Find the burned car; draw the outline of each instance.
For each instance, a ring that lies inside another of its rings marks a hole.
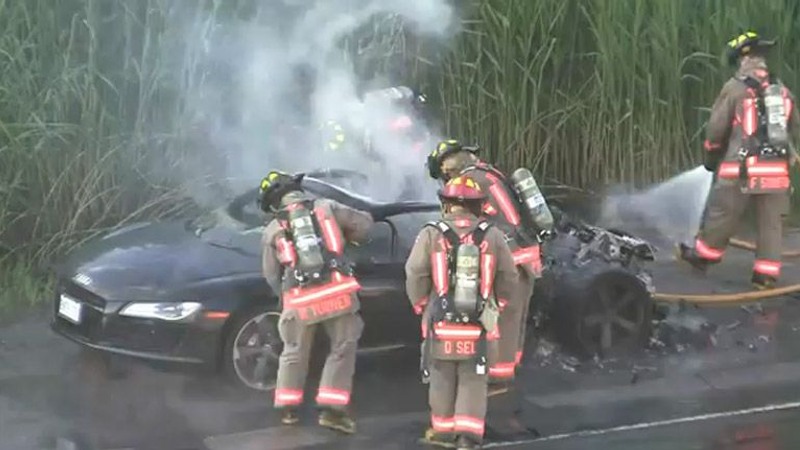
[[[263,227],[270,217],[256,206],[257,189],[241,194],[226,206],[201,217],[187,221],[140,223],[124,226],[76,249],[56,266],[57,283],[51,328],[61,336],[102,353],[211,369],[229,375],[234,382],[262,391],[273,387],[281,345],[277,330],[278,300],[261,275],[260,244]],[[653,257],[648,244],[622,232],[588,226],[559,214],[557,233],[545,246],[546,275],[536,287],[534,317],[541,332],[552,332],[578,352],[590,354],[628,348],[649,334],[652,288],[642,262]],[[322,171],[306,175],[302,185],[311,197],[328,198],[371,213],[376,221],[367,243],[346,248],[363,288],[360,294],[365,327],[360,344],[361,352],[372,352],[420,345],[419,320],[413,313],[405,294],[405,262],[421,226],[441,216],[439,203],[415,201],[381,203],[341,186],[354,182],[346,177],[335,184],[332,171]]]

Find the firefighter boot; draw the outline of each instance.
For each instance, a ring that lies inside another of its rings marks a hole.
[[[288,408],[283,411],[281,419],[281,423],[285,425],[294,425],[299,422],[299,418],[298,414],[296,410],[291,408]]]
[[[423,436],[419,441],[422,444],[424,444],[444,448],[456,448],[455,440],[453,436],[449,434],[443,433],[438,432],[431,428],[427,428]]]
[[[676,257],[680,260],[682,260],[688,263],[694,268],[699,271],[705,273],[711,261],[703,258],[698,255],[694,248],[690,247],[683,243],[679,243],[676,249]]]
[[[346,412],[342,411],[326,409],[321,412],[319,416],[319,425],[333,430],[339,431],[346,434],[353,434],[356,430],[356,426],[355,422]]]
[[[753,272],[751,282],[754,288],[760,290],[774,289],[777,282],[777,279],[768,275],[763,274],[755,272]]]
[[[467,436],[461,435],[458,439],[456,446],[457,450],[472,450],[479,449],[481,446]]]

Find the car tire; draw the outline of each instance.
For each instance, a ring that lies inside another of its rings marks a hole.
[[[278,361],[283,345],[278,332],[278,322],[281,314],[273,308],[252,308],[234,318],[228,329],[223,350],[222,360],[224,373],[231,382],[240,387],[258,391],[268,391],[274,389],[277,375]]]
[[[563,273],[555,279],[553,304],[556,333],[560,341],[566,348],[583,357],[599,356],[604,358],[629,355],[642,349],[648,342],[651,334],[654,303],[644,284],[636,275],[621,267],[598,261]]]

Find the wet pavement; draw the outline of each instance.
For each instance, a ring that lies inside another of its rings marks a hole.
[[[425,388],[418,382],[416,352],[406,349],[378,357],[372,356],[359,361],[355,397],[360,434],[344,438],[315,426],[313,412],[308,410],[302,426],[291,429],[281,428],[269,406],[269,396],[228,387],[223,381],[210,376],[188,376],[158,372],[139,364],[122,364],[120,374],[108,374],[96,359],[80,353],[76,345],[54,336],[46,327],[46,317],[32,317],[0,331],[0,449],[53,449],[58,436],[94,445],[77,448],[195,449],[394,448],[421,448],[414,442],[427,421]],[[558,347],[545,341],[531,344],[524,371],[522,423],[542,435],[533,448],[586,448],[613,443],[614,448],[637,448],[653,439],[688,445],[668,448],[747,448],[712,446],[736,423],[753,423],[781,429],[782,424],[800,419],[800,414],[789,411],[760,416],[755,412],[743,417],[708,420],[709,425],[679,422],[683,418],[800,401],[800,302],[784,298],[761,307],[695,308],[672,312],[671,325],[662,325],[651,349],[630,359],[580,362],[558,351]],[[514,449],[509,441],[534,439],[536,434],[503,435],[490,428],[489,440]],[[641,430],[608,432],[592,437],[576,437],[571,434],[654,422]],[[504,424],[494,415],[492,425]],[[693,434],[685,431],[693,426],[699,431]]]
[[[706,307],[671,304],[666,321],[659,324],[647,350],[627,358],[581,361],[560,352],[557,345],[544,340],[529,343],[518,393],[492,403],[487,447],[559,449],[603,448],[628,449],[770,449],[795,448],[800,439],[793,429],[800,417],[800,369],[800,300],[785,296],[762,304]],[[159,372],[141,364],[118,359],[110,373],[96,357],[48,331],[46,313],[40,313],[0,328],[0,450],[61,449],[296,449],[300,448],[383,449],[422,448],[415,443],[427,422],[426,390],[417,377],[418,349],[410,349],[359,359],[354,400],[360,433],[346,438],[316,427],[312,409],[307,410],[300,427],[280,428],[267,394],[234,388],[212,375],[187,375]],[[511,397],[521,401],[520,433],[511,433],[507,415],[497,413]],[[661,278],[662,285],[681,285],[681,279]],[[744,251],[733,259],[753,258]],[[83,445],[69,447],[66,439]]]

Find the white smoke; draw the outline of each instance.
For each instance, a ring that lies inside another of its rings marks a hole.
[[[410,152],[412,141],[386,131],[385,123],[402,112],[389,101],[364,101],[364,87],[378,79],[392,81],[379,87],[409,84],[408,73],[403,73],[405,33],[410,32],[430,43],[445,43],[454,31],[455,11],[445,0],[271,0],[258,2],[256,12],[249,18],[218,21],[214,18],[197,18],[188,29],[188,40],[199,48],[197,59],[190,62],[209,71],[184,94],[196,100],[190,108],[194,117],[204,117],[208,144],[224,157],[225,171],[229,189],[237,193],[251,187],[269,170],[306,171],[331,167],[357,170],[371,176],[368,195],[384,200],[394,200],[410,184],[407,176],[414,175],[412,184],[427,196],[435,195],[435,185],[424,173],[424,157],[439,137],[437,130],[429,129],[431,142],[417,154]],[[317,134],[318,126],[328,120],[336,120],[352,131],[347,136],[349,145],[359,145],[360,136],[352,133],[367,128],[377,131],[370,136],[375,150],[386,162],[378,165],[356,152],[346,156],[324,152]],[[388,68],[388,72],[370,71],[369,80],[359,76],[359,69],[371,64]],[[343,42],[356,46],[345,50]]]

